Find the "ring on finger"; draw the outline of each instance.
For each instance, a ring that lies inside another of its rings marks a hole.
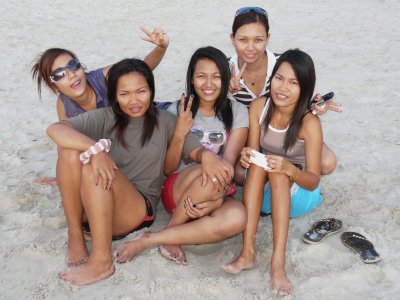
[[[218,181],[219,180],[215,177],[214,176],[211,180],[213,181],[211,182],[215,182],[214,183]]]

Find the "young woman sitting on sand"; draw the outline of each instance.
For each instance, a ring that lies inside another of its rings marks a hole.
[[[167,150],[169,144],[180,142],[183,146],[181,153],[195,161],[200,162],[205,178],[212,178],[226,170],[224,162],[210,151],[205,151],[195,136],[183,134],[175,130],[176,117],[165,111],[157,109],[153,104],[155,91],[153,74],[147,64],[137,59],[125,59],[112,66],[108,73],[107,90],[111,107],[94,110],[49,126],[47,133],[60,149],[58,163],[60,171],[57,178],[68,226],[68,250],[66,259],[67,265],[76,267],[59,273],[60,278],[77,285],[87,285],[113,275],[114,269],[111,247],[112,239],[125,237],[129,233],[141,228],[150,226],[154,219],[156,206],[160,196],[163,176],[164,159],[177,156],[173,149]],[[92,253],[88,253],[82,228],[82,220],[85,212],[90,226],[92,245]]]
[[[109,103],[107,97],[106,79],[111,65],[94,71],[86,72],[76,55],[70,50],[58,48],[50,48],[43,52],[36,60],[32,68],[32,78],[37,81],[38,94],[41,95],[41,89],[43,85],[48,87],[53,93],[58,93],[57,106],[57,112],[59,120],[63,120],[83,113],[94,109],[108,107]],[[160,28],[155,28],[152,33],[145,28],[141,27],[146,36],[141,38],[156,45],[156,46],[147,56],[144,60],[153,71],[163,58],[169,43],[168,36]],[[40,184],[53,185],[57,184],[56,178],[40,178],[34,181]]]
[[[130,260],[141,251],[146,248],[159,245],[161,254],[179,264],[187,265],[187,259],[180,245],[214,243],[236,235],[242,231],[246,222],[246,213],[242,204],[231,196],[232,192],[229,188],[232,177],[227,177],[226,173],[216,174],[206,185],[202,185],[202,166],[184,161],[180,162],[180,155],[182,148],[182,143],[177,143],[170,146],[177,155],[174,161],[166,161],[165,168],[165,173],[172,173],[180,165],[178,172],[171,174],[164,183],[162,195],[163,205],[172,216],[170,221],[166,228],[159,232],[147,232],[134,239],[119,246],[115,251],[116,261],[125,262]],[[247,108],[241,104],[227,98],[229,79],[229,66],[225,55],[219,50],[213,47],[205,47],[197,50],[193,55],[190,61],[187,73],[187,94],[192,95],[189,99],[186,108],[183,95],[180,104],[175,103],[169,107],[170,111],[187,120],[186,124],[181,124],[184,132],[191,132],[197,136],[203,145],[211,152],[218,154],[228,166],[232,170],[246,141],[248,129],[248,115]]]
[[[313,61],[310,56],[297,49],[287,51],[278,58],[271,75],[271,90],[268,97],[255,100],[251,103],[249,112],[250,120],[248,147],[244,149],[241,161],[243,167],[249,168],[243,194],[243,199],[248,215],[248,221],[243,234],[243,247],[240,255],[234,261],[222,267],[226,272],[236,274],[245,269],[255,268],[255,239],[261,206],[264,206],[264,211],[271,213],[273,230],[273,249],[270,272],[271,276],[271,289],[274,294],[281,295],[287,295],[292,293],[292,286],[286,274],[285,267],[285,253],[288,234],[289,218],[303,215],[318,206],[322,200],[319,186],[322,148],[323,142],[322,130],[319,118],[311,113],[305,113],[315,85],[315,73]],[[249,157],[254,155],[251,149],[262,150],[269,167],[265,169],[250,163]],[[270,184],[264,191],[266,180]]]
[[[236,12],[232,27],[231,40],[236,52],[229,60],[231,71],[230,92],[230,96],[239,102],[249,106],[254,100],[267,95],[269,91],[270,87],[269,79],[277,59],[279,56],[270,51],[267,47],[270,38],[268,14],[265,10],[259,7],[243,7]],[[322,175],[330,174],[336,167],[336,156],[324,143],[322,152],[321,171]],[[318,114],[323,114],[327,109],[335,111],[341,111],[340,106],[331,100],[322,108],[316,106],[312,108],[317,110]],[[235,173],[238,178],[238,183],[242,183],[240,180],[244,175],[242,170],[238,164],[235,169]],[[321,95],[317,95],[315,99],[320,99]],[[306,110],[309,110],[307,105]]]

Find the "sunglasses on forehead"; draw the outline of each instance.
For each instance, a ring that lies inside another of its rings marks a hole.
[[[81,63],[76,59],[71,59],[65,67],[62,67],[58,68],[50,73],[49,75],[51,82],[55,83],[66,77],[67,73],[67,69],[68,69],[72,72],[74,72],[82,68]]]
[[[239,16],[246,13],[253,11],[256,13],[260,14],[268,18],[268,14],[267,11],[259,7],[244,7],[239,9],[238,9],[235,14],[235,17]]]

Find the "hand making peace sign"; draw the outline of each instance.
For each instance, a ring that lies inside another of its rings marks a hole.
[[[138,27],[147,35],[143,37],[140,38],[146,41],[150,42],[162,48],[167,48],[169,43],[169,39],[166,33],[160,28],[156,28],[151,32],[142,26]]]
[[[236,76],[235,71],[235,65],[233,62],[231,69],[231,77],[229,87],[229,92],[231,93],[235,93],[239,91],[240,89],[240,80],[242,77],[245,69],[247,65],[245,62],[240,70],[240,71]]]
[[[193,100],[193,95],[190,96],[185,109],[185,95],[183,92],[182,94],[179,105],[179,112],[176,125],[175,134],[184,138],[191,129],[193,125],[193,118],[191,110],[191,108]]]

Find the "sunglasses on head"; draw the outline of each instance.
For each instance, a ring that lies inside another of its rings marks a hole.
[[[245,7],[238,9],[235,14],[235,18],[236,17],[249,12],[252,11],[253,11],[266,17],[267,18],[268,18],[268,14],[267,11],[259,7]]]
[[[71,59],[65,67],[62,67],[58,68],[50,73],[49,77],[50,77],[51,82],[55,83],[66,77],[67,73],[67,69],[68,69],[72,72],[74,72],[82,68],[81,63],[76,59]]]
[[[207,140],[205,141],[210,143],[210,144],[219,146],[224,144],[226,139],[226,134],[225,136],[224,132],[218,131],[205,131],[198,129],[192,128],[191,131],[199,140],[200,142],[204,138]]]

